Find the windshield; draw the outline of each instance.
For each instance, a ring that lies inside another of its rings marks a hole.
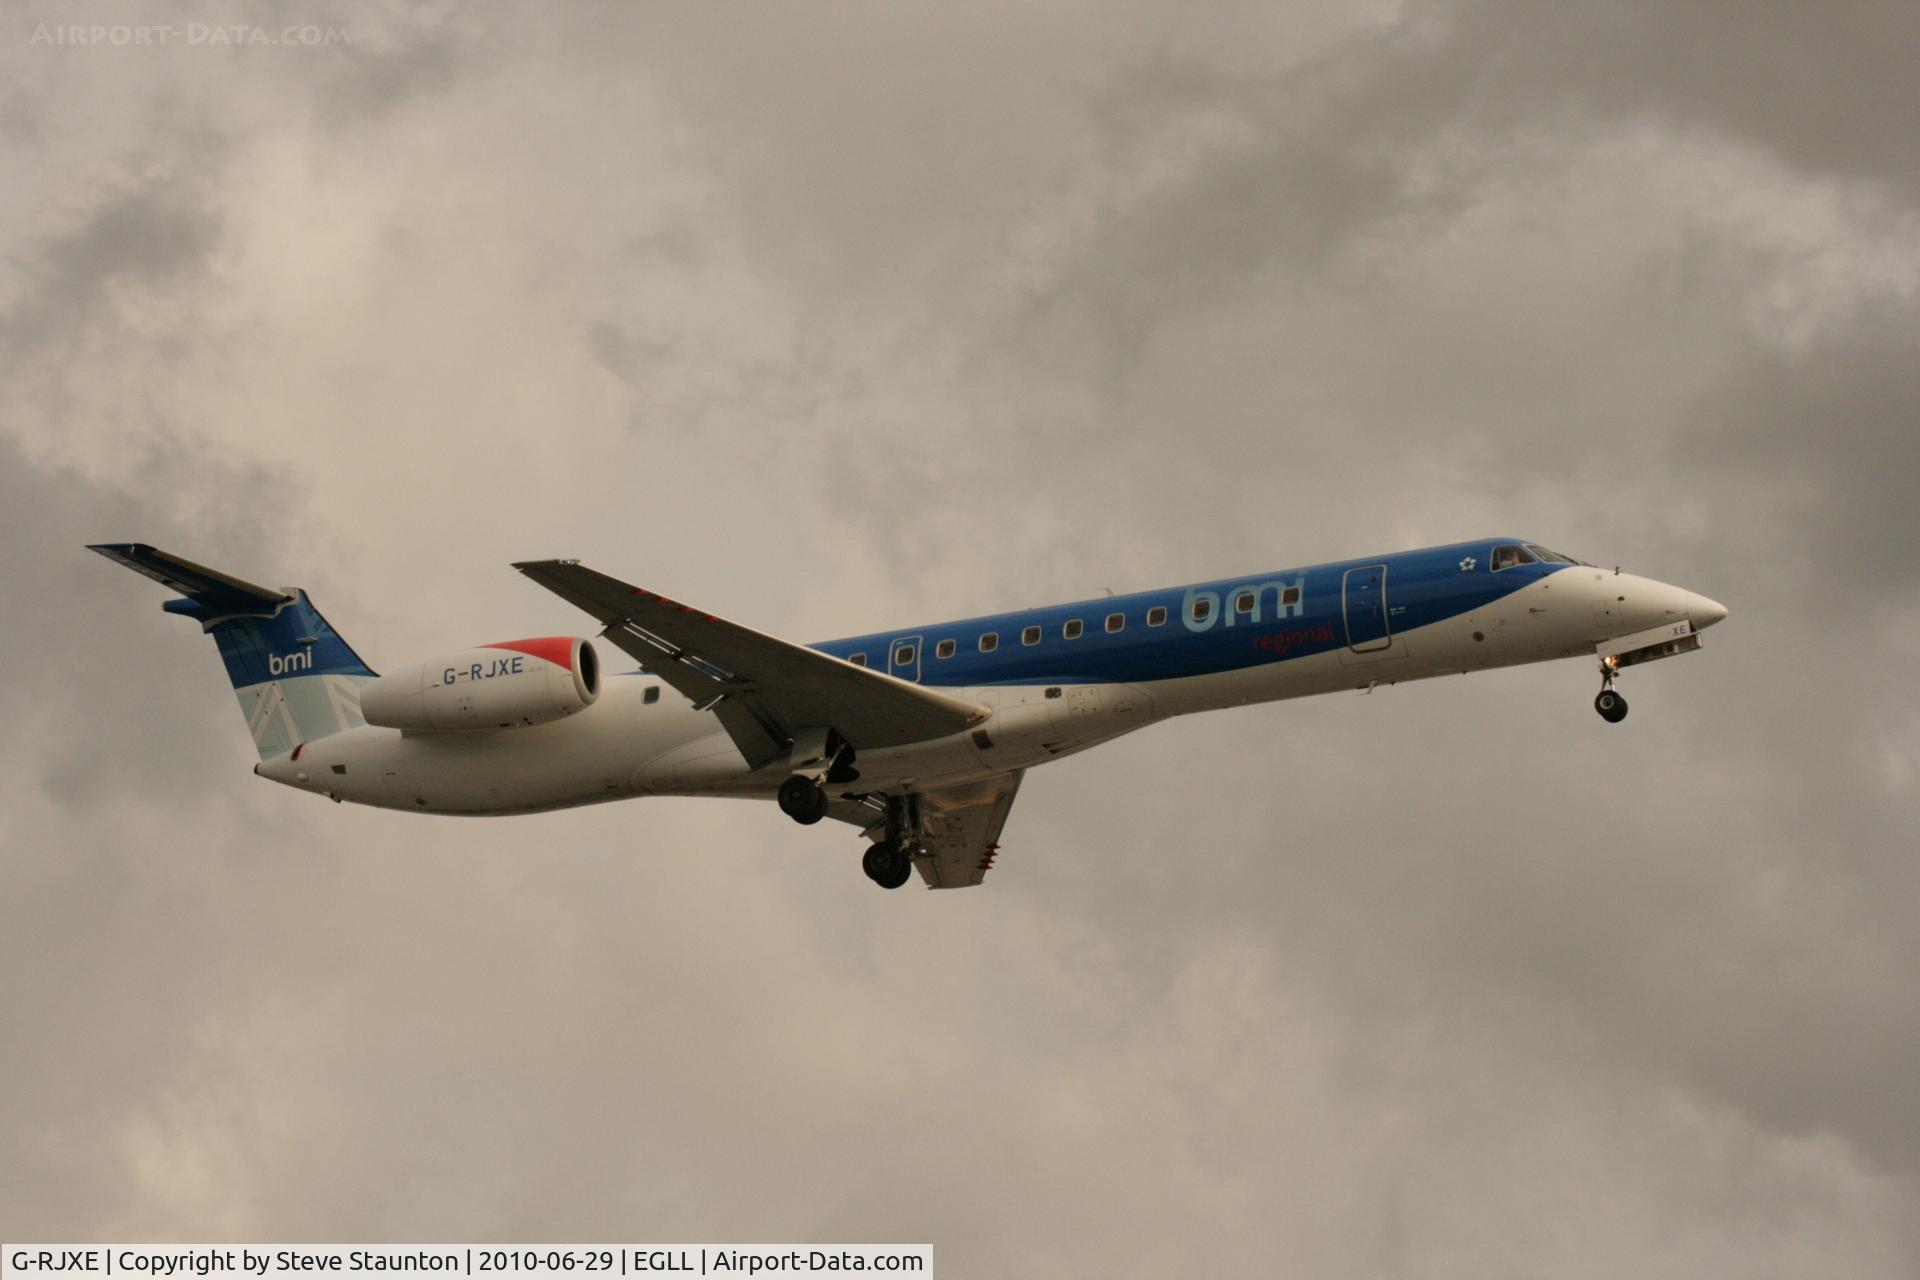
[[[1571,557],[1548,549],[1536,544],[1527,544],[1526,549],[1543,562],[1571,565],[1576,565],[1586,563]]]

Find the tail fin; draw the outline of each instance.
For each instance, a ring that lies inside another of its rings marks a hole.
[[[265,589],[143,544],[96,544],[89,548],[182,594],[163,603],[164,610],[196,620],[215,639],[262,760],[272,759],[306,743],[365,724],[359,705],[359,687],[375,675],[309,602],[304,591]]]

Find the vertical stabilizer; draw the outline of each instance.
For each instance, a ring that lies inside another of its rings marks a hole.
[[[196,620],[214,638],[262,761],[284,754],[301,744],[364,725],[359,703],[359,687],[375,675],[298,589],[266,589],[142,544],[98,544],[89,548],[182,594],[163,603],[164,610]]]

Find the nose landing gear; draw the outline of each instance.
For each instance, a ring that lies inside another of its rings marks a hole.
[[[1610,656],[1601,660],[1602,687],[1594,702],[1595,709],[1602,718],[1610,723],[1618,723],[1624,719],[1629,711],[1627,701],[1613,688],[1617,670],[1617,661]]]

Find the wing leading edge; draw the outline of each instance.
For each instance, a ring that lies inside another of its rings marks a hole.
[[[788,754],[803,730],[831,728],[858,749],[878,749],[952,735],[980,722],[989,714],[986,707],[888,676],[754,630],[566,560],[518,562],[512,567],[604,623],[604,636],[702,709],[712,709],[751,767],[759,768]]]

